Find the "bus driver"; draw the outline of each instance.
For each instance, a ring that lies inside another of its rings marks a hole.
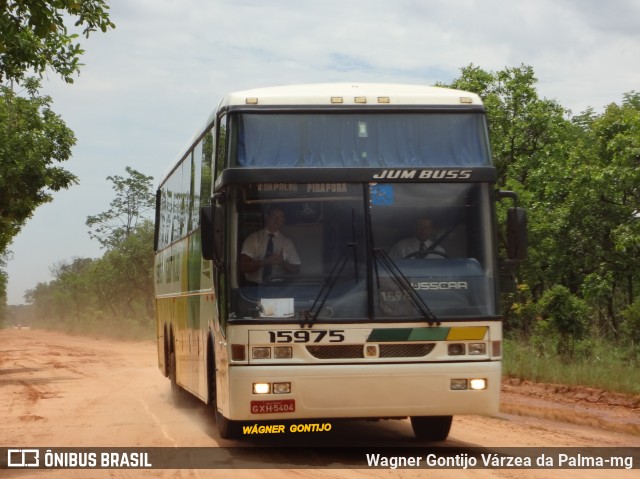
[[[435,243],[431,238],[433,230],[433,226],[431,220],[425,217],[420,217],[416,226],[416,235],[399,241],[392,247],[389,255],[392,259],[413,258],[441,258],[446,257],[444,249]]]
[[[279,231],[286,221],[284,211],[278,208],[271,208],[267,214],[264,229],[254,232],[246,238],[241,249],[240,264],[240,270],[244,275],[246,280],[251,283],[260,284],[267,282],[273,271],[273,267],[277,266],[286,273],[299,273],[301,262],[293,242]]]

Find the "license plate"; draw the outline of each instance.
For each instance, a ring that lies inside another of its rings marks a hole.
[[[286,413],[295,412],[295,399],[284,399],[282,400],[273,400],[255,401],[251,401],[251,413],[256,414]]]

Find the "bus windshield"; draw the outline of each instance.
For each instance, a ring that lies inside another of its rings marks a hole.
[[[492,241],[490,184],[480,183],[409,183],[399,184],[319,183],[269,183],[260,184],[230,185],[227,191],[232,232],[229,248],[231,254],[229,310],[231,319],[255,319],[310,318],[317,321],[424,320],[426,310],[438,319],[465,319],[496,315],[494,245]],[[266,268],[265,256],[279,254],[278,261]]]
[[[237,150],[231,159],[231,167],[254,168],[334,167],[364,168],[369,167],[468,166],[490,166],[490,161],[484,115],[478,112],[433,112],[380,113],[373,112],[351,113],[346,112],[330,113],[245,113],[233,115],[231,130],[236,138]]]

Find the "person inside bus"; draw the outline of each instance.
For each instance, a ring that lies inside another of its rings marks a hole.
[[[284,210],[277,208],[272,208],[266,213],[265,228],[248,235],[242,246],[240,260],[240,269],[248,283],[261,284],[267,282],[272,273],[283,272],[292,274],[299,273],[301,262],[293,242],[279,231],[286,221]]]
[[[392,248],[389,255],[392,259],[413,258],[441,258],[445,257],[445,250],[440,246],[435,244],[431,238],[433,231],[432,221],[426,217],[420,217],[417,222],[415,235],[398,241]]]

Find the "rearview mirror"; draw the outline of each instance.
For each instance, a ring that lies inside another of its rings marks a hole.
[[[221,268],[224,262],[224,240],[225,210],[223,206],[223,194],[216,194],[212,199],[212,204],[201,207],[200,212],[201,241],[202,245],[202,257],[206,260],[212,260],[217,268]]]
[[[214,209],[213,205],[207,205],[200,208],[200,214],[201,240],[202,256],[205,260],[214,260]]]
[[[527,214],[525,209],[517,207],[512,207],[507,210],[507,257],[511,260],[521,261],[527,258],[528,243],[527,220]]]

